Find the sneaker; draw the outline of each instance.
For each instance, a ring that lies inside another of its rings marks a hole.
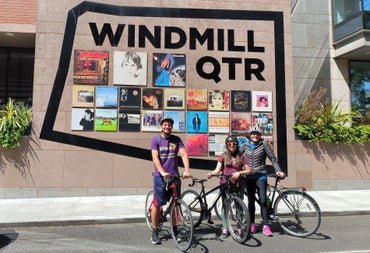
[[[153,228],[153,230],[151,240],[152,244],[160,244],[161,242],[161,241],[158,234],[159,232],[159,228]]]
[[[251,225],[251,232],[252,234],[256,233],[256,231],[257,229],[255,224],[253,222]]]
[[[272,236],[273,234],[271,231],[269,226],[268,225],[264,225],[266,226],[263,226],[263,234],[265,234],[267,236]]]
[[[227,228],[223,228],[221,234],[221,236],[219,237],[223,238],[227,238],[229,234],[228,229]]]
[[[184,234],[180,233],[177,228],[174,228],[174,234],[176,238],[176,240],[180,242],[181,241],[185,241],[186,238],[185,238]]]

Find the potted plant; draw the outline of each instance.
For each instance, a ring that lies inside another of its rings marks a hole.
[[[15,148],[20,146],[20,140],[23,135],[29,126],[32,120],[32,111],[30,107],[26,105],[22,102],[14,102],[14,100],[10,98],[7,104],[0,105],[0,145],[4,148]]]

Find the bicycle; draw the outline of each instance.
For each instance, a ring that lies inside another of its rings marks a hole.
[[[160,213],[159,228],[162,229],[164,222],[167,222],[167,215],[170,215],[170,221],[171,235],[175,243],[177,248],[181,251],[187,251],[191,246],[193,240],[194,232],[193,220],[192,217],[191,212],[188,206],[178,195],[177,189],[175,183],[173,182],[169,185],[169,181],[168,178],[165,178],[166,182],[166,190],[169,186],[172,189],[172,194],[169,201],[167,205],[160,207]],[[151,225],[151,210],[154,204],[154,196],[153,189],[147,193],[145,204],[145,215],[146,221],[150,231],[154,230]],[[170,179],[178,179],[182,176],[170,176]],[[176,225],[178,233],[176,236],[174,229]]]
[[[276,178],[274,184],[267,184],[267,204],[269,219],[278,222],[284,231],[291,235],[299,237],[308,237],[317,231],[321,223],[321,211],[319,206],[315,199],[309,195],[304,187],[298,188],[279,188],[278,185],[281,179],[275,174],[270,174],[267,176]],[[256,202],[261,206],[257,193],[256,194]],[[246,190],[244,195],[248,196]]]
[[[203,219],[208,219],[208,223],[213,224],[211,220],[212,214],[212,210],[224,192],[226,195],[225,213],[228,229],[233,239],[239,243],[244,243],[250,235],[250,218],[248,209],[242,199],[237,196],[230,181],[231,176],[221,175],[213,175],[216,177],[222,178],[222,177],[226,178],[226,183],[215,187],[206,192],[204,184],[208,179],[199,179],[191,177],[193,183],[188,185],[191,187],[196,183],[201,183],[201,189],[200,193],[192,189],[188,189],[183,192],[181,196],[183,200],[187,203],[191,211],[194,221],[194,227],[198,227]],[[208,209],[207,196],[218,190],[220,191]]]

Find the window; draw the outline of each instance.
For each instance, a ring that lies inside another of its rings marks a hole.
[[[362,10],[362,0],[333,0],[333,24],[336,25],[345,21],[347,21],[359,15]]]
[[[350,61],[350,76],[352,100],[352,109],[357,110],[366,111],[370,111],[370,62]]]
[[[22,101],[26,104],[32,106],[33,85],[34,65],[34,49],[12,48],[0,48],[0,104],[5,104],[10,97],[16,101]]]

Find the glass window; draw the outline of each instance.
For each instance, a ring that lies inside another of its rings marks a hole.
[[[332,0],[333,12],[333,24],[336,25],[340,23],[351,19],[354,17],[358,16],[358,15],[362,10],[362,0]]]
[[[34,49],[10,48],[0,48],[0,104],[3,104],[7,102],[8,98],[11,98],[17,101],[22,101],[28,105],[32,105],[33,86],[34,60]]]
[[[350,76],[352,100],[352,109],[356,110],[369,111],[370,109],[370,62],[350,61]]]

